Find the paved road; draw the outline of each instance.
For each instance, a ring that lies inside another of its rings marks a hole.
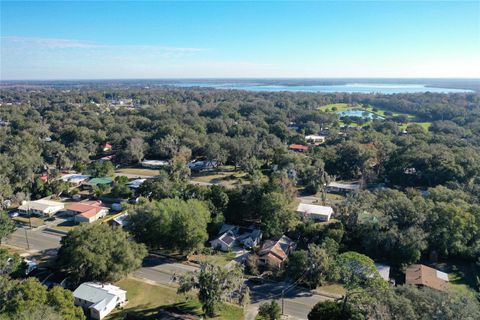
[[[21,227],[16,230],[5,242],[6,244],[20,248],[27,249],[27,237],[30,251],[35,252],[47,251],[53,249],[57,250],[60,246],[61,235],[50,233],[38,228],[34,229],[25,228]]]
[[[328,298],[319,295],[313,294],[308,290],[300,287],[296,287],[286,292],[284,298],[284,314],[288,315],[296,319],[307,319],[307,315],[314,305],[320,301],[328,300]],[[269,282],[259,285],[254,285],[247,282],[251,290],[251,308],[257,308],[262,303],[272,300],[276,300],[280,306],[282,305],[281,294],[282,290],[288,286],[288,284],[284,282]]]
[[[197,271],[198,267],[191,265],[176,262],[169,259],[154,255],[150,255],[144,259],[142,267],[134,272],[134,276],[140,278],[153,282],[166,285],[175,285],[173,278],[174,275],[179,276],[191,271]],[[308,313],[317,302],[328,299],[322,296],[313,294],[308,290],[300,288],[296,288],[286,293],[284,301],[284,313],[295,319],[306,319]],[[281,305],[281,292],[288,284],[281,282],[267,282],[261,285],[257,285],[247,282],[251,290],[251,305],[246,317],[247,319],[254,318],[257,309],[260,303],[272,300],[277,300]],[[49,233],[42,230],[32,230],[26,229],[30,246],[30,251],[35,252],[49,252],[49,254],[59,248],[60,244],[61,236]],[[18,228],[6,243],[23,249],[27,248],[24,228]]]
[[[174,275],[178,276],[184,274],[188,272],[194,272],[198,270],[198,267],[193,266],[172,261],[172,260],[165,258],[159,256],[149,255],[144,260],[141,268],[134,272],[134,276],[162,284],[171,284],[173,283],[172,279]]]
[[[196,271],[199,267],[180,263],[164,258],[156,256],[148,256],[144,261],[142,268],[134,272],[134,276],[153,282],[166,285],[176,284],[172,279],[173,275],[182,275],[190,271]],[[306,319],[308,313],[317,302],[328,299],[320,295],[312,294],[308,289],[299,288],[295,288],[285,293],[284,306],[284,313],[295,319]],[[256,310],[261,303],[272,300],[277,300],[281,305],[281,292],[289,284],[282,282],[267,282],[261,285],[257,285],[247,282],[251,290],[251,304],[250,308],[251,312],[247,312],[247,315],[252,315],[252,319],[256,314]]]

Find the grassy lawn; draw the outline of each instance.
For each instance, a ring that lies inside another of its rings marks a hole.
[[[449,285],[452,290],[465,291],[471,292],[471,290],[479,291],[480,289],[476,281],[476,276],[480,276],[480,271],[478,267],[473,263],[466,262],[462,261],[451,261],[447,263],[437,263],[432,266],[438,269],[449,274]]]
[[[331,104],[319,107],[319,110],[326,112],[333,112],[332,108],[334,107],[337,109],[335,112],[348,110],[353,109],[360,109],[368,111],[384,118],[386,110],[378,108],[374,112],[374,107],[370,106],[364,109],[361,105],[355,105],[343,103],[337,103],[335,104]],[[431,122],[419,122],[415,121],[415,116],[408,114],[395,112],[391,112],[392,116],[396,116],[403,115],[407,116],[409,122],[399,126],[402,130],[406,128],[409,124],[414,123],[418,124],[424,128],[427,132],[430,125],[431,127]],[[367,121],[363,126],[371,125],[371,121]],[[353,123],[349,126],[358,126],[357,124]],[[341,126],[345,124],[341,121],[339,121]]]
[[[210,255],[200,255],[202,254],[189,256],[189,260],[192,261],[207,261],[210,263],[220,266],[225,266],[236,257],[234,252],[223,253],[225,252],[218,252],[218,253]]]
[[[346,292],[342,285],[338,284],[331,284],[327,285],[324,285],[316,288],[314,292],[328,296],[341,296],[345,294]]]
[[[220,171],[218,172],[208,172],[197,174],[192,175],[191,178],[192,181],[207,183],[212,183],[219,184],[226,187],[231,187],[243,182],[239,179],[246,179],[247,174],[243,172]]]
[[[45,224],[43,220],[39,218],[33,217],[30,218],[30,219],[27,217],[21,217],[20,216],[12,218],[12,220],[25,224],[29,225],[31,220],[31,224],[34,228],[35,227],[41,226]]]
[[[128,303],[124,306],[123,310],[118,310],[108,316],[106,319],[113,320],[121,320],[127,312],[141,319],[157,319],[159,311],[163,309],[173,309],[198,316],[202,316],[201,305],[198,300],[193,294],[185,295],[177,295],[176,288],[151,284],[132,278],[126,278],[115,284],[127,291],[127,295]],[[243,308],[228,304],[223,304],[220,310],[220,315],[214,319],[224,320],[243,319]]]
[[[117,175],[118,174],[122,174],[140,175],[151,176],[155,176],[159,174],[159,170],[157,169],[136,168],[123,168],[116,170]]]
[[[333,111],[332,108],[336,108],[337,110],[335,111],[343,111],[354,108],[354,106],[350,104],[344,103],[333,103],[335,104],[330,104],[319,107],[319,110],[326,112],[331,111]]]

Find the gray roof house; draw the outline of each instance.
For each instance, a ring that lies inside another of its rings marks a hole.
[[[227,224],[223,224],[220,230],[219,235],[217,238],[211,241],[212,248],[217,248],[223,251],[230,251],[235,246],[242,246],[246,248],[252,248],[257,245],[258,245],[261,240],[262,236],[262,231],[253,227],[244,227]]]
[[[122,306],[126,301],[126,291],[116,286],[109,284],[104,284],[91,282],[87,282],[82,284],[73,292],[74,298],[74,304],[77,306],[81,306],[88,313],[91,318],[101,320],[106,316],[114,309],[118,306]]]

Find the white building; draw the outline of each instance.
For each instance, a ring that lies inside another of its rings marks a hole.
[[[126,185],[130,188],[134,189],[138,189],[146,180],[147,179],[134,179],[136,180],[129,181]]]
[[[61,180],[67,182],[74,184],[74,185],[78,185],[87,180],[90,179],[90,176],[86,175],[76,174],[66,174],[60,177]]]
[[[327,206],[323,206],[310,204],[300,203],[298,206],[296,211],[303,217],[312,219],[315,221],[329,221],[333,213],[333,209],[331,207]]]
[[[51,216],[64,208],[64,203],[56,201],[49,200],[43,199],[32,201],[23,201],[21,206],[17,209],[23,214],[27,214],[43,216]]]
[[[122,306],[126,301],[126,291],[114,285],[89,282],[81,284],[73,293],[75,305],[84,308],[89,314],[91,318],[101,320],[106,316],[114,309],[118,306]]]
[[[308,144],[314,144],[316,145],[324,143],[326,138],[324,137],[326,136],[314,135],[308,135],[304,137]]]
[[[169,162],[164,160],[145,160],[141,162],[141,166],[147,168],[153,169],[157,169],[169,165]]]

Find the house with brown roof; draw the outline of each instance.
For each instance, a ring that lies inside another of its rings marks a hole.
[[[405,283],[420,286],[430,287],[431,288],[442,291],[446,291],[448,288],[448,274],[427,266],[420,264],[415,264],[409,266],[406,271],[406,279]]]
[[[91,223],[106,216],[109,210],[106,206],[105,208],[100,201],[93,201],[89,202],[77,203],[71,205],[66,209],[69,214],[74,216],[74,221],[77,223]]]
[[[295,152],[304,153],[302,152],[307,152],[309,149],[309,147],[304,145],[298,144],[292,144],[289,146],[289,150]]]
[[[281,237],[270,240],[266,240],[263,244],[261,248],[258,253],[258,262],[259,266],[264,266],[272,268],[281,268],[284,262],[287,258],[290,253],[294,251],[296,246],[295,242],[288,237],[284,235]]]

